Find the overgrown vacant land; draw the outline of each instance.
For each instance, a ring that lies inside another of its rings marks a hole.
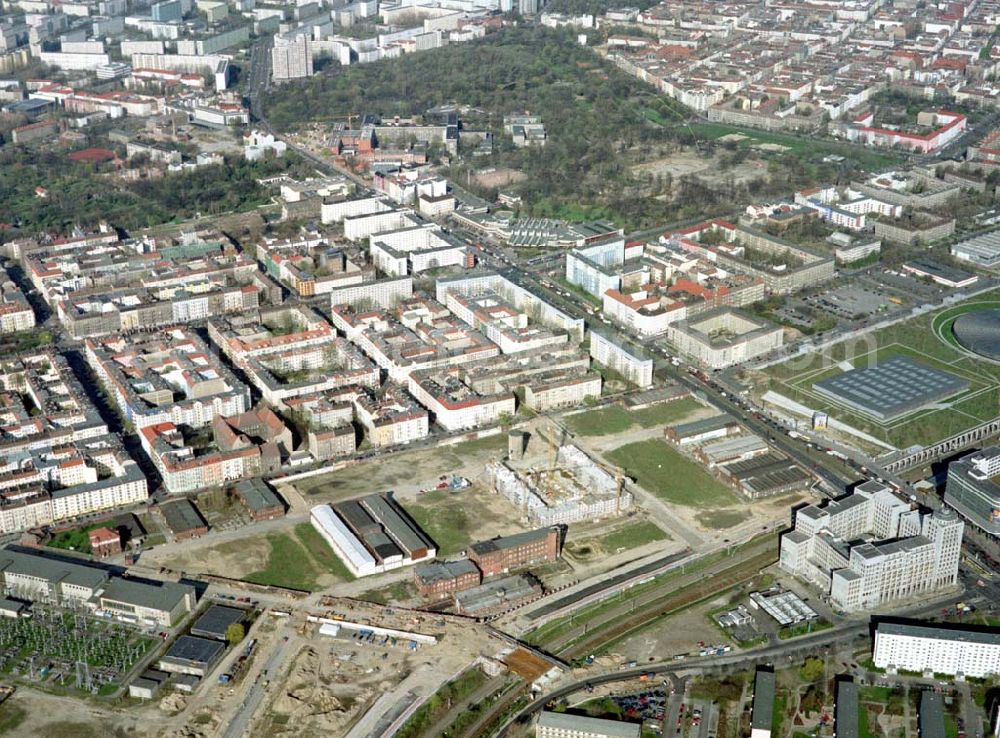
[[[682,399],[637,410],[627,409],[617,405],[605,408],[578,413],[565,417],[565,425],[573,432],[582,436],[597,436],[621,433],[637,426],[645,429],[686,420],[706,408],[691,396]]]
[[[716,508],[736,504],[735,494],[715,479],[700,465],[684,457],[663,441],[655,438],[623,446],[606,455],[608,459],[621,467],[626,474],[635,479],[640,486],[667,502],[699,508]]]
[[[994,290],[959,304],[940,309],[872,333],[859,339],[839,343],[824,352],[794,358],[766,369],[761,385],[816,410],[828,412],[831,416],[886,442],[901,448],[914,444],[927,445],[994,418],[1000,399],[1000,365],[965,351],[957,344],[951,331],[952,324],[957,317],[973,310],[1000,307],[1000,290]],[[847,366],[866,367],[898,355],[906,356],[933,368],[951,373],[969,382],[968,390],[947,401],[883,423],[845,408],[817,394],[812,388],[818,381],[837,375]]]

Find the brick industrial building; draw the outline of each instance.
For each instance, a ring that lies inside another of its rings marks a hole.
[[[506,573],[514,569],[531,565],[556,561],[560,554],[560,529],[554,526],[471,544],[469,557],[479,568],[485,577]]]

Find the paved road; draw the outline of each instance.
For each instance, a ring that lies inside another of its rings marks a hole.
[[[246,733],[250,722],[267,694],[270,679],[279,674],[293,648],[290,641],[279,640],[265,663],[260,675],[248,690],[240,706],[226,730],[223,734],[223,738],[242,738]]]

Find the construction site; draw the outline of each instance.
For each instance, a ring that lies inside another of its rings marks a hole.
[[[634,498],[625,488],[621,470],[605,468],[576,445],[557,443],[554,438],[548,439],[548,452],[544,461],[534,458],[529,461],[524,454],[526,435],[516,431],[509,435],[507,460],[492,460],[487,469],[493,489],[521,511],[521,517],[536,526],[563,525],[617,516],[631,508]]]

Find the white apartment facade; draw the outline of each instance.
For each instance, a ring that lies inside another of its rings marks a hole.
[[[929,674],[939,673],[958,677],[987,678],[1000,676],[1000,632],[988,632],[930,625],[879,622],[876,627],[873,658],[875,666],[893,672],[903,670]]]
[[[590,356],[597,363],[612,369],[622,375],[630,382],[642,388],[651,387],[653,379],[653,359],[644,359],[599,333],[591,331],[590,336]]]

